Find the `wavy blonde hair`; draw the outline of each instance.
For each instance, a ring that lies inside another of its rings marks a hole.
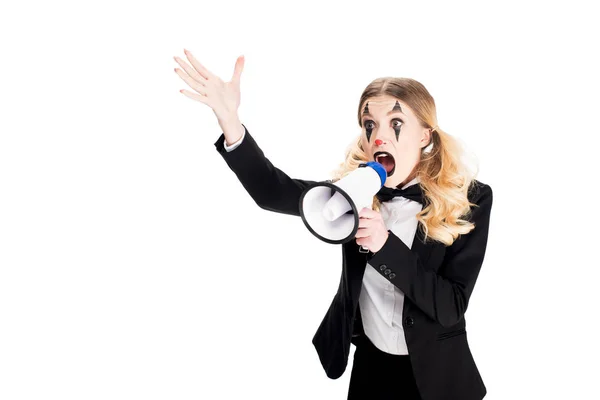
[[[435,101],[425,87],[416,80],[408,78],[382,77],[374,80],[367,86],[361,95],[358,110],[359,125],[362,130],[361,111],[365,103],[369,98],[381,95],[389,95],[402,101],[410,107],[423,127],[433,129],[431,135],[433,146],[429,153],[421,152],[421,158],[413,171],[414,175],[419,177],[426,204],[417,215],[418,225],[423,231],[425,239],[430,238],[449,246],[462,234],[468,234],[475,225],[466,219],[470,214],[470,207],[475,204],[468,201],[468,191],[478,172],[478,165],[473,172],[463,160],[467,154],[460,142],[437,126]],[[335,182],[356,169],[362,163],[370,161],[361,144],[361,133],[347,148],[345,159],[332,173],[332,181]],[[372,207],[375,211],[380,211],[380,201],[374,196]]]

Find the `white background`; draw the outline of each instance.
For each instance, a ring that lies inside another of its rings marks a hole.
[[[305,228],[300,218],[264,211],[255,204],[213,146],[221,131],[212,109],[178,92],[189,86],[173,71],[185,47],[222,79],[230,80],[237,55],[246,55],[239,116],[270,160],[293,178],[324,180],[343,158],[346,146],[359,131],[356,115],[360,93],[371,80],[381,76],[407,76],[422,82],[436,99],[439,126],[462,141],[479,158],[479,180],[492,186],[494,197],[487,255],[466,314],[470,347],[488,390],[487,399],[598,399],[598,304],[597,215],[598,149],[598,22],[588,2],[379,2],[144,2],[15,2],[1,12],[0,225],[0,399],[346,399],[354,345],[345,374],[337,380],[327,379],[311,340],[336,291],[341,271],[341,247],[320,242]]]

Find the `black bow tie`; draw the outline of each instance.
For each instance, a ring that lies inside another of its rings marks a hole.
[[[383,186],[376,195],[380,202],[384,202],[390,200],[396,196],[400,196],[420,203],[424,206],[424,201],[423,197],[422,188],[418,182],[404,189],[394,188],[390,188]]]

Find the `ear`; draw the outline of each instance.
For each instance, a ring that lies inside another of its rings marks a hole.
[[[422,149],[428,146],[431,142],[431,136],[432,134],[430,129],[428,128],[427,128],[423,130],[422,137],[420,143],[420,145],[421,149]]]

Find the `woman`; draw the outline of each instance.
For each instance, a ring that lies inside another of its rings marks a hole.
[[[437,126],[434,100],[422,84],[409,78],[379,78],[370,83],[361,96],[358,109],[358,121],[362,131],[347,151],[345,160],[334,174],[332,181],[340,179],[367,161],[378,161],[386,168],[387,176],[384,186],[373,199],[373,207],[360,210],[359,228],[355,239],[342,245],[343,265],[339,288],[312,341],[327,376],[336,380],[346,370],[351,342],[356,346],[347,399],[413,399],[436,400],[445,399],[480,400],[487,392],[468,346],[464,315],[485,255],[492,200],[492,187],[475,179],[462,160],[462,150],[457,141]],[[257,204],[263,209],[298,216],[300,195],[313,181],[292,179],[268,160],[237,115],[240,99],[240,78],[243,67],[243,56],[237,59],[232,80],[226,83],[206,69],[189,52],[185,52],[191,66],[175,56],[182,69],[174,70],[197,93],[181,90],[187,96],[208,105],[215,113],[223,132],[214,146]]]

